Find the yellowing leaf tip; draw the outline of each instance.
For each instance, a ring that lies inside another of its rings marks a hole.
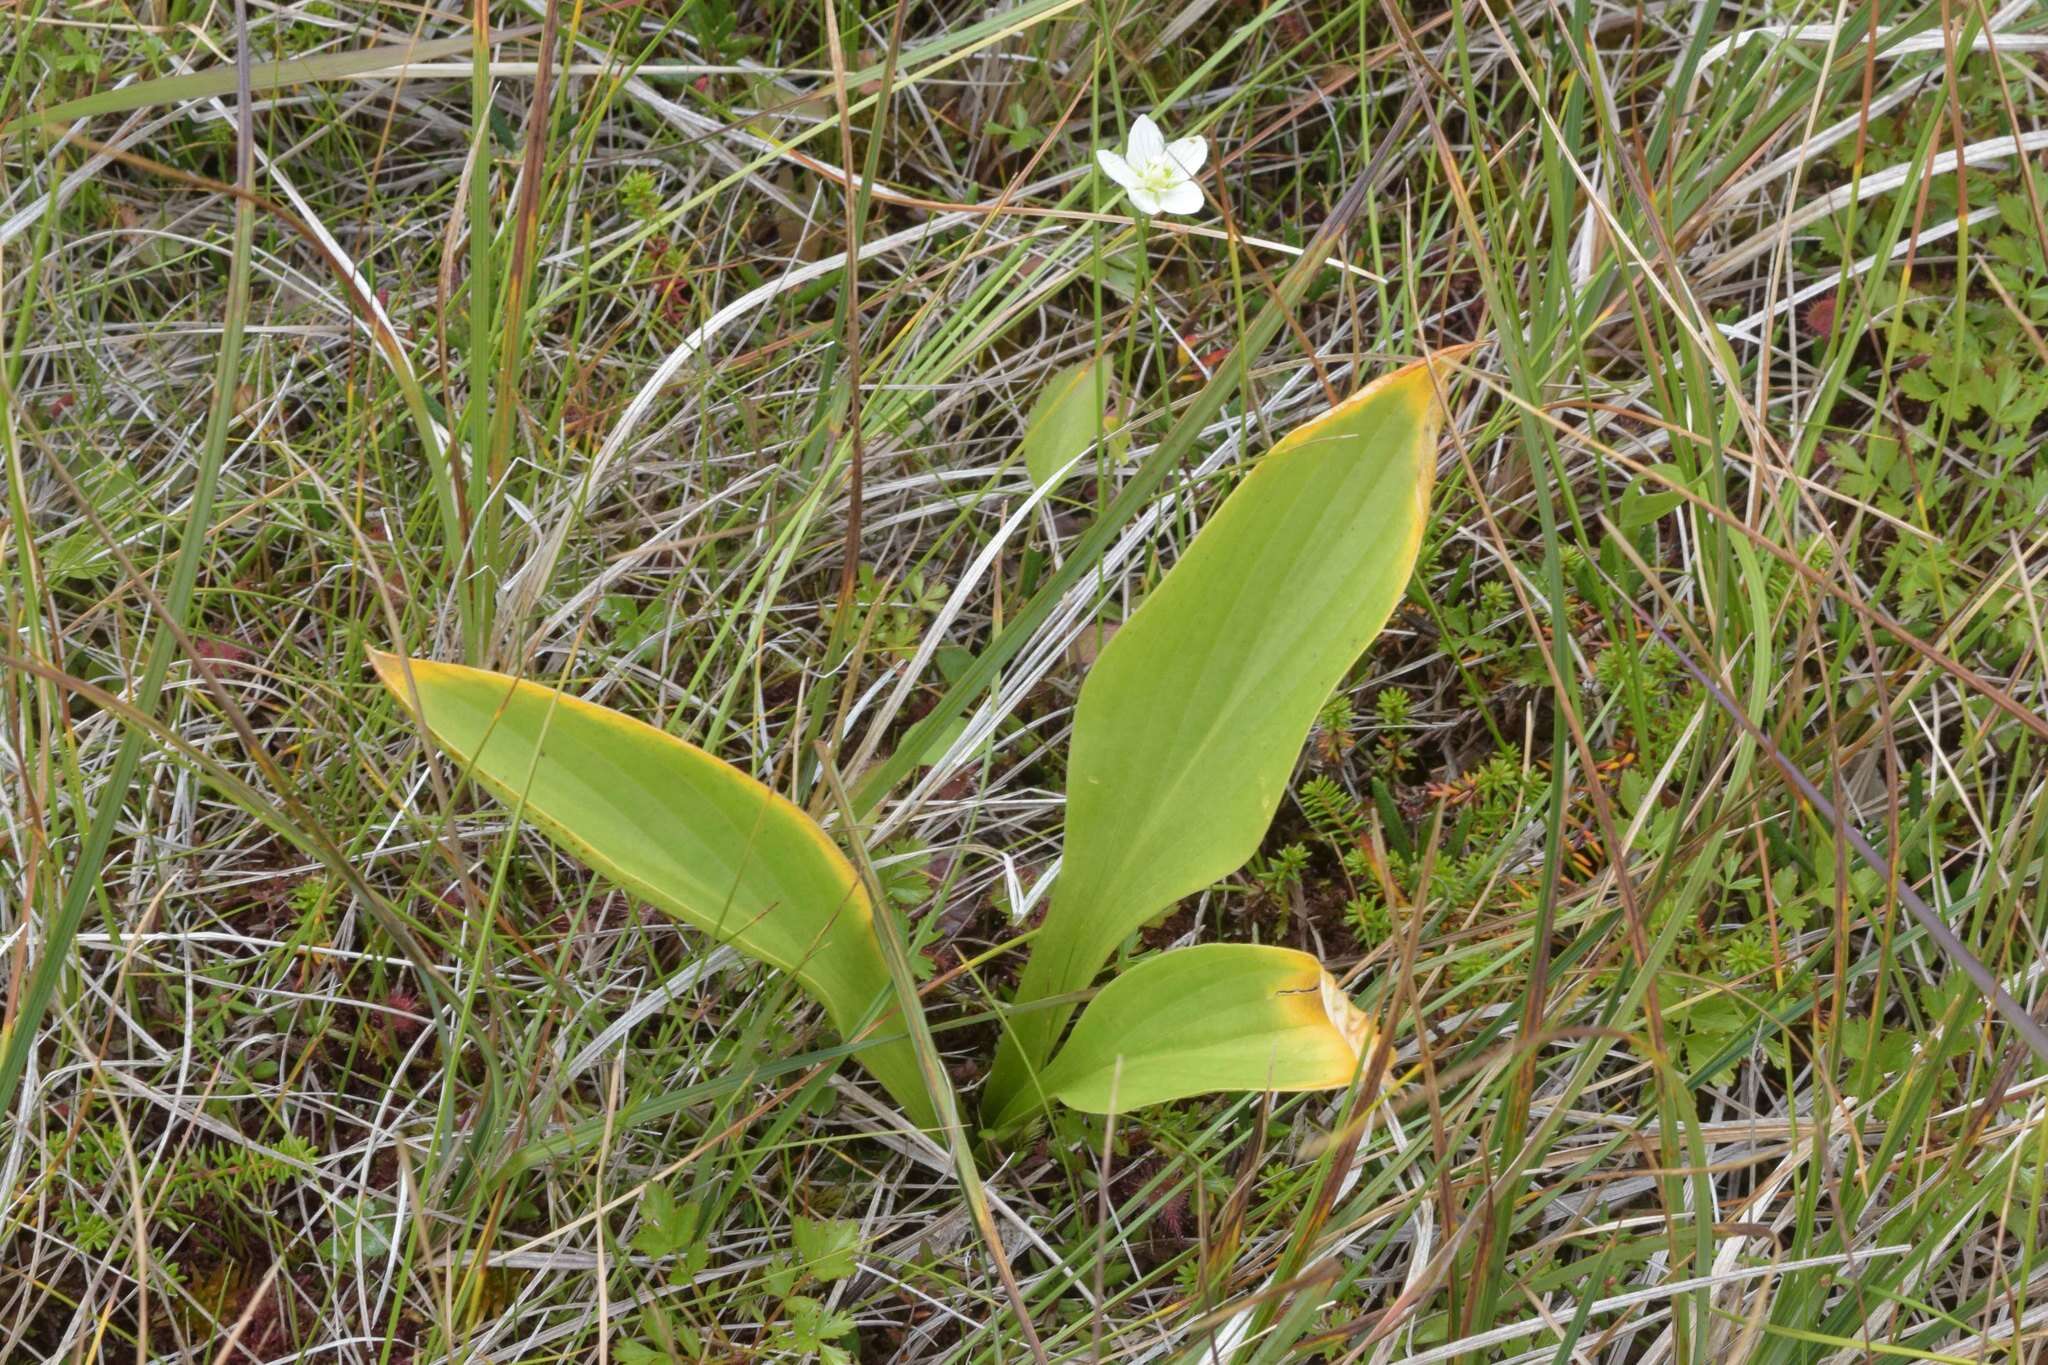
[[[1440,384],[1447,381],[1451,368],[1482,344],[1474,342],[1440,349],[1373,379],[1349,397],[1289,433],[1282,444],[1292,444],[1307,438],[1363,406],[1385,396],[1398,392],[1423,409],[1423,422],[1432,441],[1444,414],[1439,398]]]
[[[1377,1035],[1370,1017],[1356,1007],[1342,987],[1327,970],[1320,970],[1320,995],[1324,1012],[1330,1024],[1344,1040],[1351,1050],[1355,1063],[1362,1062]]]
[[[413,679],[422,681],[438,673],[445,675],[446,665],[372,648],[366,650],[370,664],[385,687],[409,706],[413,692]]]
[[[1414,386],[1419,395],[1425,395],[1431,406],[1430,419],[1434,422],[1442,417],[1442,405],[1438,397],[1442,386],[1447,384],[1451,374],[1467,355],[1478,349],[1482,343],[1474,342],[1439,349],[1387,375],[1367,386],[1360,396],[1382,385]]]

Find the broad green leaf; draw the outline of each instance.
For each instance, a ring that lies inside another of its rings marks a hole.
[[[1102,651],[1080,693],[1069,765],[1065,854],[1049,911],[1019,985],[1017,1003],[1027,1005],[1084,988],[1124,939],[1174,903],[1243,865],[1264,836],[1318,709],[1385,623],[1406,587],[1422,540],[1441,418],[1432,368],[1441,358],[1395,371],[1281,440],[1224,502],[1162,582]],[[990,1087],[989,1103],[1006,1107],[1044,1062],[1073,1007],[1056,1005],[1013,1013]]]
[[[1105,355],[1062,370],[1044,388],[1028,416],[1020,450],[1034,484],[1042,488],[1056,481],[1066,466],[1089,449],[1105,430],[1105,413],[1112,367]]]
[[[1300,1091],[1340,1087],[1350,1083],[1375,1035],[1372,1026],[1313,955],[1289,949],[1243,944],[1212,944],[1176,949],[1140,960],[1101,990],[1082,1012],[1067,1044],[1039,1078],[1045,1096],[1089,1113],[1121,1112],[1204,1093],[1250,1091]],[[1018,1122],[1039,1107],[1036,1093],[1020,1094],[997,1127]]]
[[[852,1277],[857,1268],[857,1257],[861,1244],[861,1226],[857,1221],[836,1219],[817,1220],[798,1215],[793,1222],[793,1240],[798,1263],[807,1274],[821,1281],[832,1282]]]
[[[1657,491],[1654,485],[1644,484],[1627,488],[1623,492],[1616,518],[1617,523],[1623,530],[1633,530],[1653,524],[1685,502],[1683,493],[1668,491]]]
[[[1618,524],[1625,530],[1632,530],[1655,522],[1686,502],[1685,493],[1674,490],[1684,488],[1687,481],[1683,470],[1673,464],[1660,464],[1648,468],[1640,478],[1624,490],[1616,518]]]
[[[799,808],[715,756],[632,717],[502,673],[374,653],[371,659],[385,685],[411,709],[414,692],[427,730],[482,786],[598,873],[717,940],[791,974],[821,1005],[842,1037],[851,1034],[893,997],[873,924],[871,904],[855,871],[823,831]],[[863,1049],[858,1056],[917,1123],[935,1122],[910,1044],[901,1038]],[[902,1025],[883,1022],[879,1035],[901,1034]]]
[[[405,43],[275,62],[252,62],[251,90],[254,95],[295,84],[345,79],[471,52],[474,42],[469,36]],[[237,90],[237,69],[232,62],[193,73],[137,81],[22,115],[0,126],[0,134],[30,123],[53,124],[162,104],[168,104],[232,94]]]

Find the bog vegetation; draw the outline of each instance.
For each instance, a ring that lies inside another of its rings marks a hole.
[[[2023,1361],[2048,1329],[2044,1222],[2042,516],[2048,509],[2048,17],[2036,6],[1728,4],[1661,8],[1323,0],[941,3],[25,4],[0,19],[0,615],[0,1360],[697,1361]]]

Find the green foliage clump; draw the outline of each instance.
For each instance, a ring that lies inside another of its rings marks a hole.
[[[1356,717],[1354,705],[1348,696],[1340,694],[1327,703],[1319,714],[1311,736],[1317,756],[1325,766],[1335,766],[1344,762],[1356,745],[1355,729]]]
[[[1354,847],[1365,832],[1365,818],[1357,803],[1339,783],[1325,774],[1310,779],[1298,788],[1296,795],[1304,816],[1314,833],[1341,856]]]
[[[1368,947],[1375,947],[1387,941],[1392,933],[1392,915],[1383,897],[1376,891],[1361,891],[1346,902],[1345,915],[1360,942]]]
[[[858,571],[854,600],[860,611],[871,619],[870,645],[881,652],[906,659],[915,654],[928,623],[944,605],[947,596],[943,584],[914,568],[900,578],[880,579],[871,566],[863,564]]]
[[[1405,688],[1395,686],[1382,689],[1374,698],[1374,711],[1379,731],[1377,750],[1381,764],[1388,775],[1399,776],[1414,759],[1414,747],[1408,731],[1412,723],[1413,699]]]
[[[650,170],[636,167],[621,179],[618,192],[621,208],[628,218],[638,221],[650,220],[660,209],[661,199],[656,178]]]
[[[2030,352],[2026,330],[2048,304],[2048,268],[2026,199],[2016,192],[1998,196],[1999,222],[1976,259],[1991,278],[1987,288],[1959,295],[1952,286],[1914,293],[1899,289],[1890,343],[1905,364],[1896,377],[1900,393],[1927,409],[1923,423],[1908,427],[1905,449],[1888,451],[1883,479],[1870,479],[1865,490],[1888,510],[1903,512],[1912,504],[1939,505],[1959,470],[1940,458],[1946,438],[1974,454],[2002,465],[2025,452],[2036,422],[2048,408],[2048,372]],[[1901,453],[1927,463],[1900,465]],[[1885,438],[1873,437],[1871,448],[1880,447]]]
[[[1302,844],[1290,843],[1269,854],[1256,855],[1247,866],[1247,873],[1260,895],[1272,904],[1287,907],[1291,893],[1299,889],[1310,860],[1309,850]]]
[[[309,1140],[288,1132],[268,1149],[220,1140],[194,1141],[146,1172],[152,1223],[175,1232],[202,1226],[229,1237],[254,1230],[261,1213],[276,1191],[303,1178],[303,1168],[315,1163],[319,1152]],[[83,1128],[69,1158],[69,1175],[82,1189],[125,1189],[128,1178],[124,1136],[116,1125],[95,1123]],[[69,1199],[57,1206],[57,1227],[71,1241],[88,1250],[105,1250],[119,1232],[115,1221],[84,1199]]]

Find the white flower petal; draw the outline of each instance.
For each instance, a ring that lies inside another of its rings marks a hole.
[[[1151,189],[1141,184],[1134,184],[1127,187],[1128,196],[1134,209],[1143,214],[1155,215],[1161,211],[1161,200]],[[1199,200],[1199,190],[1197,196]]]
[[[1176,184],[1157,197],[1158,208],[1148,212],[1160,212],[1185,215],[1202,211],[1205,201],[1201,188],[1193,180],[1185,180]]]
[[[1118,185],[1128,190],[1137,184],[1139,178],[1136,172],[1126,160],[1115,152],[1099,149],[1094,153],[1097,163],[1102,172]]]
[[[1139,115],[1130,128],[1126,154],[1130,163],[1141,171],[1150,164],[1157,161],[1165,152],[1165,140],[1157,126],[1149,116]]]
[[[1165,148],[1165,156],[1184,173],[1191,176],[1198,172],[1205,163],[1208,149],[1206,138],[1199,134],[1171,141]]]

